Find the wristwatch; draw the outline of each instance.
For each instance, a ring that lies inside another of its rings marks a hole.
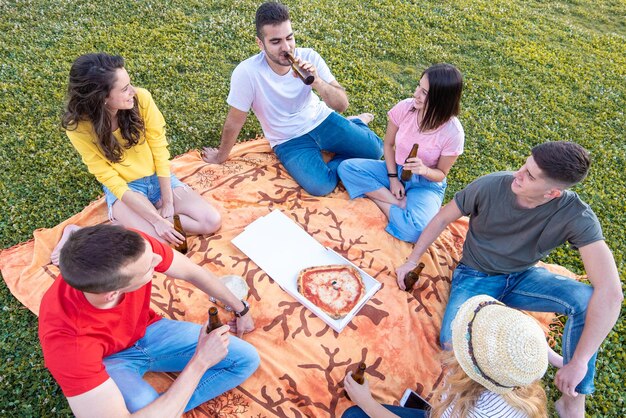
[[[239,318],[240,317],[242,317],[247,314],[250,308],[250,306],[245,300],[241,300],[241,301],[244,306],[243,310],[242,310],[239,312],[233,311],[234,315]]]

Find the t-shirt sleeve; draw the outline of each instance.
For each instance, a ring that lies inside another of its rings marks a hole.
[[[412,107],[412,99],[406,99],[401,101],[389,110],[387,114],[391,122],[398,128]]]
[[[71,335],[65,335],[61,333],[47,335],[41,340],[45,364],[61,388],[66,397],[78,396],[97,387],[106,381],[109,377],[103,364],[103,349],[99,344],[87,341],[83,338],[80,346],[77,338]]]
[[[462,214],[465,216],[476,215],[478,212],[481,194],[483,188],[487,182],[485,175],[475,180],[454,195],[454,200]]]
[[[597,241],[605,240],[604,238],[601,226],[595,214],[591,208],[587,207],[575,222],[571,222],[570,224],[573,230],[567,240],[575,249],[588,245]]]
[[[464,131],[460,123],[455,119],[449,122],[452,124],[451,129],[450,128],[451,133],[445,141],[442,147],[441,156],[458,156],[463,153],[464,145]]]
[[[323,58],[315,51],[311,49],[311,62],[315,67],[317,71],[318,76],[327,83],[331,83],[336,80],[330,69]]]
[[[236,67],[231,76],[230,87],[227,103],[231,106],[243,112],[249,112],[253,102],[254,96],[254,90],[252,80],[243,63]]]
[[[152,249],[153,253],[160,255],[162,257],[162,261],[155,267],[155,271],[160,272],[165,272],[171,265],[173,260],[174,254],[172,248],[166,244],[159,241],[151,236],[140,231],[136,231],[148,242]]]
[[[140,112],[144,121],[145,129],[145,137],[153,156],[156,174],[160,177],[170,177],[170,167],[168,145],[166,137],[165,120],[162,114],[159,110],[151,95],[147,90],[137,88],[137,95]]]

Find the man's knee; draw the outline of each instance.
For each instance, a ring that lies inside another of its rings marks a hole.
[[[233,348],[232,356],[233,355],[237,357],[233,359],[235,366],[234,366],[245,379],[254,373],[260,364],[260,357],[255,347],[248,343],[240,339],[234,340],[235,336],[231,341]]]
[[[569,302],[574,312],[571,312],[571,314],[585,314],[590,300],[593,293],[593,287],[588,285],[583,285],[578,287],[571,293]]]
[[[307,184],[300,184],[303,189],[308,193],[313,196],[323,196],[327,195],[332,192],[335,188],[337,184],[337,180],[336,178],[333,180],[321,181],[313,183]]]
[[[570,315],[577,315],[586,313],[587,308],[593,292],[593,287],[584,283],[578,282],[573,279],[558,275],[554,275],[551,279],[556,279],[556,289],[560,289],[558,292],[558,297],[567,307],[565,314]],[[563,281],[564,286],[559,286],[558,281]]]
[[[260,357],[257,350],[253,347],[248,351],[245,357],[245,368],[249,371],[248,376],[252,375],[258,368],[260,364]]]
[[[380,160],[383,155],[383,144],[380,138],[372,132],[369,135],[368,140],[365,145],[361,148],[362,152],[361,158],[376,160]]]
[[[152,391],[146,390],[133,394],[132,397],[128,397],[124,396],[126,406],[129,412],[133,413],[142,409],[154,402],[160,395],[156,391]]]

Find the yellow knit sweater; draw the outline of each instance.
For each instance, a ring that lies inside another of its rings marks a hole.
[[[150,93],[146,89],[136,88],[136,96],[138,100],[140,114],[145,124],[145,132],[137,145],[125,151],[121,162],[113,163],[107,159],[96,143],[96,136],[91,122],[85,121],[79,122],[75,130],[68,130],[66,133],[72,144],[79,153],[90,172],[120,200],[129,187],[127,183],[156,173],[158,177],[170,177],[169,153],[165,133],[165,120],[154,102]],[[119,129],[112,133],[121,145],[127,143],[121,136]]]

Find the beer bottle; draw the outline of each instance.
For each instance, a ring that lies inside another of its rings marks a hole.
[[[208,325],[206,331],[207,334],[223,325],[218,315],[218,309],[215,307],[211,307],[208,312],[209,314],[209,320]]]
[[[353,380],[360,385],[363,385],[365,378],[364,374],[366,369],[366,364],[364,363],[360,363],[357,369],[352,375]],[[351,400],[349,396],[346,391],[346,399]]]
[[[412,171],[403,168],[401,175],[401,180],[405,182],[409,181],[410,180],[412,175]],[[412,148],[406,160],[405,161],[405,165],[409,158],[413,158],[417,156],[419,146],[416,142],[412,147]]]
[[[305,85],[309,85],[314,82],[315,78],[310,72],[301,68],[297,63],[294,56],[289,52],[285,52],[285,56],[290,62],[293,70],[302,81]]]
[[[362,385],[364,382],[365,378],[364,374],[366,369],[366,364],[364,363],[360,363],[357,369],[357,371],[352,374],[352,377],[358,384]]]
[[[183,242],[175,246],[174,249],[178,251],[183,254],[186,254],[188,250],[186,233],[185,232],[182,227],[182,226],[179,215],[175,214],[173,217],[174,221],[174,227],[176,231],[180,233],[183,237]]]
[[[404,280],[406,291],[409,292],[412,290],[416,282],[417,282],[422,271],[425,266],[421,261],[414,269],[408,272],[405,276]]]

